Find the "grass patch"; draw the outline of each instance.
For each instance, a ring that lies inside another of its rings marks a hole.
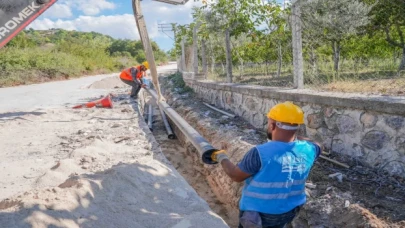
[[[146,59],[143,51],[143,47],[140,41],[124,40],[118,40],[108,36],[93,32],[89,33],[56,29],[37,31],[30,29],[21,32],[8,43],[4,48],[0,49],[0,87],[4,87],[67,79],[87,75],[101,74],[114,72],[118,72],[127,67],[132,66],[144,61]],[[154,49],[155,58],[157,63],[165,62],[167,57],[163,51],[159,49],[156,43],[152,42]]]
[[[377,94],[399,96],[405,96],[405,78],[397,78],[395,79],[369,80],[363,81],[341,81],[324,85],[319,88],[319,89],[328,91],[332,91],[354,93]]]
[[[168,78],[173,84],[179,94],[189,93],[193,93],[194,92],[192,88],[186,85],[186,84],[184,81],[181,73],[178,72],[168,76]]]

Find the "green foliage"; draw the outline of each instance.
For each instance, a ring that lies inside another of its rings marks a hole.
[[[316,81],[316,78],[324,78],[336,80],[363,78],[362,74],[373,74],[380,75],[382,71],[389,75],[396,71],[405,70],[405,7],[404,0],[342,0],[338,1],[330,0],[303,0],[298,2],[301,8],[303,52],[304,62],[304,75],[306,79]],[[180,25],[175,27],[176,35],[175,47],[170,52],[171,58],[181,57],[181,37],[186,37],[186,47],[192,44],[192,30],[196,24],[200,24],[198,31],[199,47],[204,39],[205,45],[206,62],[211,75],[226,76],[225,62],[226,52],[225,48],[224,33],[226,29],[231,29],[232,62],[234,66],[235,77],[238,73],[241,78],[255,74],[262,77],[292,76],[292,53],[291,8],[290,1],[285,1],[283,6],[279,0],[244,0],[238,1],[224,0],[204,2],[204,6],[199,8],[193,8],[193,22],[188,25]],[[265,65],[264,73],[254,72],[259,64]],[[199,49],[199,59],[204,58]]]
[[[187,86],[184,81],[182,76],[181,73],[176,73],[171,75],[170,76],[169,74],[168,79],[173,83],[174,87],[179,94],[181,94],[193,92],[193,90],[192,88]]]
[[[145,61],[146,60],[141,41],[121,40],[112,39],[112,37],[93,32],[85,33],[87,32],[68,31],[59,29],[55,29],[43,31],[37,31],[30,29],[22,32],[9,42],[6,47],[0,50],[0,87],[13,85],[26,84],[51,80],[59,78],[66,78],[99,73],[104,73],[120,71],[126,67]],[[158,63],[167,61],[167,56],[158,46],[155,42],[152,42],[155,58]]]

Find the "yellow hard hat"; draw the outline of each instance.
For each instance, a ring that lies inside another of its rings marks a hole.
[[[290,102],[285,102],[276,105],[270,109],[269,114],[268,112],[267,117],[279,122],[291,124],[304,124],[304,113],[300,107]]]
[[[142,63],[143,67],[144,65],[147,71],[149,68],[149,63],[146,61]]]

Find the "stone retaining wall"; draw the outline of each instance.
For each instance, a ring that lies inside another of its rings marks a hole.
[[[265,130],[267,125],[266,113],[277,103],[285,101],[291,101],[302,107],[305,113],[305,119],[306,127],[302,129],[304,134],[324,144],[325,148],[330,151],[350,156],[371,166],[380,166],[393,174],[405,176],[405,97],[368,96],[357,94],[318,92],[307,90],[284,89],[224,83],[203,82],[185,78],[186,84],[195,90],[198,96],[207,102],[213,104],[217,107],[230,111],[244,118],[257,128]]]

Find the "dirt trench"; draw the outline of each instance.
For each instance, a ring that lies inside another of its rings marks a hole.
[[[308,201],[291,226],[298,227],[405,227],[405,181],[398,177],[392,177],[387,174],[337,154],[332,154],[330,157],[351,165],[350,169],[341,168],[323,160],[318,160],[315,165],[308,180],[306,190]],[[202,198],[207,201],[212,209],[222,217],[232,227],[237,227],[238,219],[238,202],[243,184],[232,182],[223,172],[219,166],[202,164],[199,156],[195,149],[184,137],[178,129],[173,125],[178,141],[168,140],[157,108],[155,106],[154,117],[154,134],[165,155]],[[232,162],[237,163],[251,147],[266,141],[265,133],[256,129],[240,117],[232,119],[208,108],[202,104],[202,100],[192,93],[186,93],[180,94],[181,88],[175,88],[174,83],[167,78],[161,78],[162,91],[169,105],[176,111],[216,148],[226,149]],[[339,174],[343,179],[328,177],[332,174]]]
[[[189,153],[192,149],[184,147],[184,144],[177,138],[173,139],[169,139],[159,110],[154,99],[149,96],[145,96],[145,100],[141,103],[145,104],[143,108],[144,117],[146,122],[148,117],[148,105],[153,105],[152,127],[153,126],[152,132],[156,140],[159,144],[163,153],[166,157],[176,169],[192,187],[196,191],[199,196],[207,202],[212,210],[225,220],[230,227],[237,227],[237,221],[233,221],[226,206],[218,200],[201,170],[195,167],[194,157]],[[174,128],[173,130],[179,135],[178,129]]]

